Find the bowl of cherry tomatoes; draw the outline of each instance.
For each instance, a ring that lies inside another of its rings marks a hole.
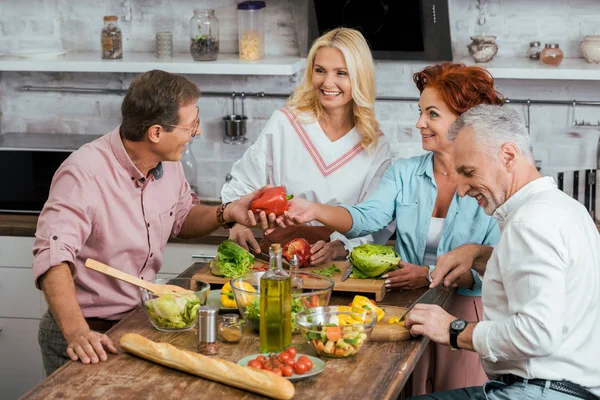
[[[292,381],[307,378],[318,374],[324,370],[325,366],[325,362],[315,357],[297,353],[296,347],[290,347],[284,351],[279,353],[273,353],[255,354],[245,357],[237,362],[239,365],[246,366],[253,368],[267,370]]]

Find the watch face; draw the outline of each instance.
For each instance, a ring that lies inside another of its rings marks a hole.
[[[467,324],[466,321],[462,320],[463,319],[459,319],[454,321],[451,323],[451,329],[460,331],[464,330]]]

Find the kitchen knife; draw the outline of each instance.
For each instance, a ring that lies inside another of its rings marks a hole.
[[[346,270],[341,278],[341,282],[343,282],[351,275],[353,267],[351,263],[349,267],[347,270]]]
[[[416,304],[432,304],[437,301],[441,294],[441,289],[439,285],[435,287],[428,290],[415,301],[404,313],[400,318],[401,321],[405,319],[406,315],[413,309]]]
[[[253,254],[255,258],[267,264],[271,263],[270,262],[270,256],[267,254],[262,252],[260,253]],[[290,268],[290,266],[289,262],[282,257],[282,263],[285,267]]]

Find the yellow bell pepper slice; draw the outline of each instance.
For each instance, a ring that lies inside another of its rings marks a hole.
[[[357,295],[353,298],[352,306],[355,307],[376,312],[377,316],[377,322],[381,321],[384,317],[385,313],[382,309],[378,307],[366,297]]]

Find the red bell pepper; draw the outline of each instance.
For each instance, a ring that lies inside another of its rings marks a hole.
[[[268,188],[258,193],[258,194],[252,201],[250,205],[250,209],[253,213],[258,214],[263,211],[268,215],[273,213],[277,216],[283,215],[285,211],[287,211],[289,207],[288,202],[294,195],[287,196],[285,188],[282,186],[277,186],[275,187]]]
[[[294,254],[298,257],[299,267],[305,267],[309,266],[311,253],[310,250],[310,245],[305,239],[301,238],[296,238],[289,242],[283,247],[282,256],[289,262]]]

